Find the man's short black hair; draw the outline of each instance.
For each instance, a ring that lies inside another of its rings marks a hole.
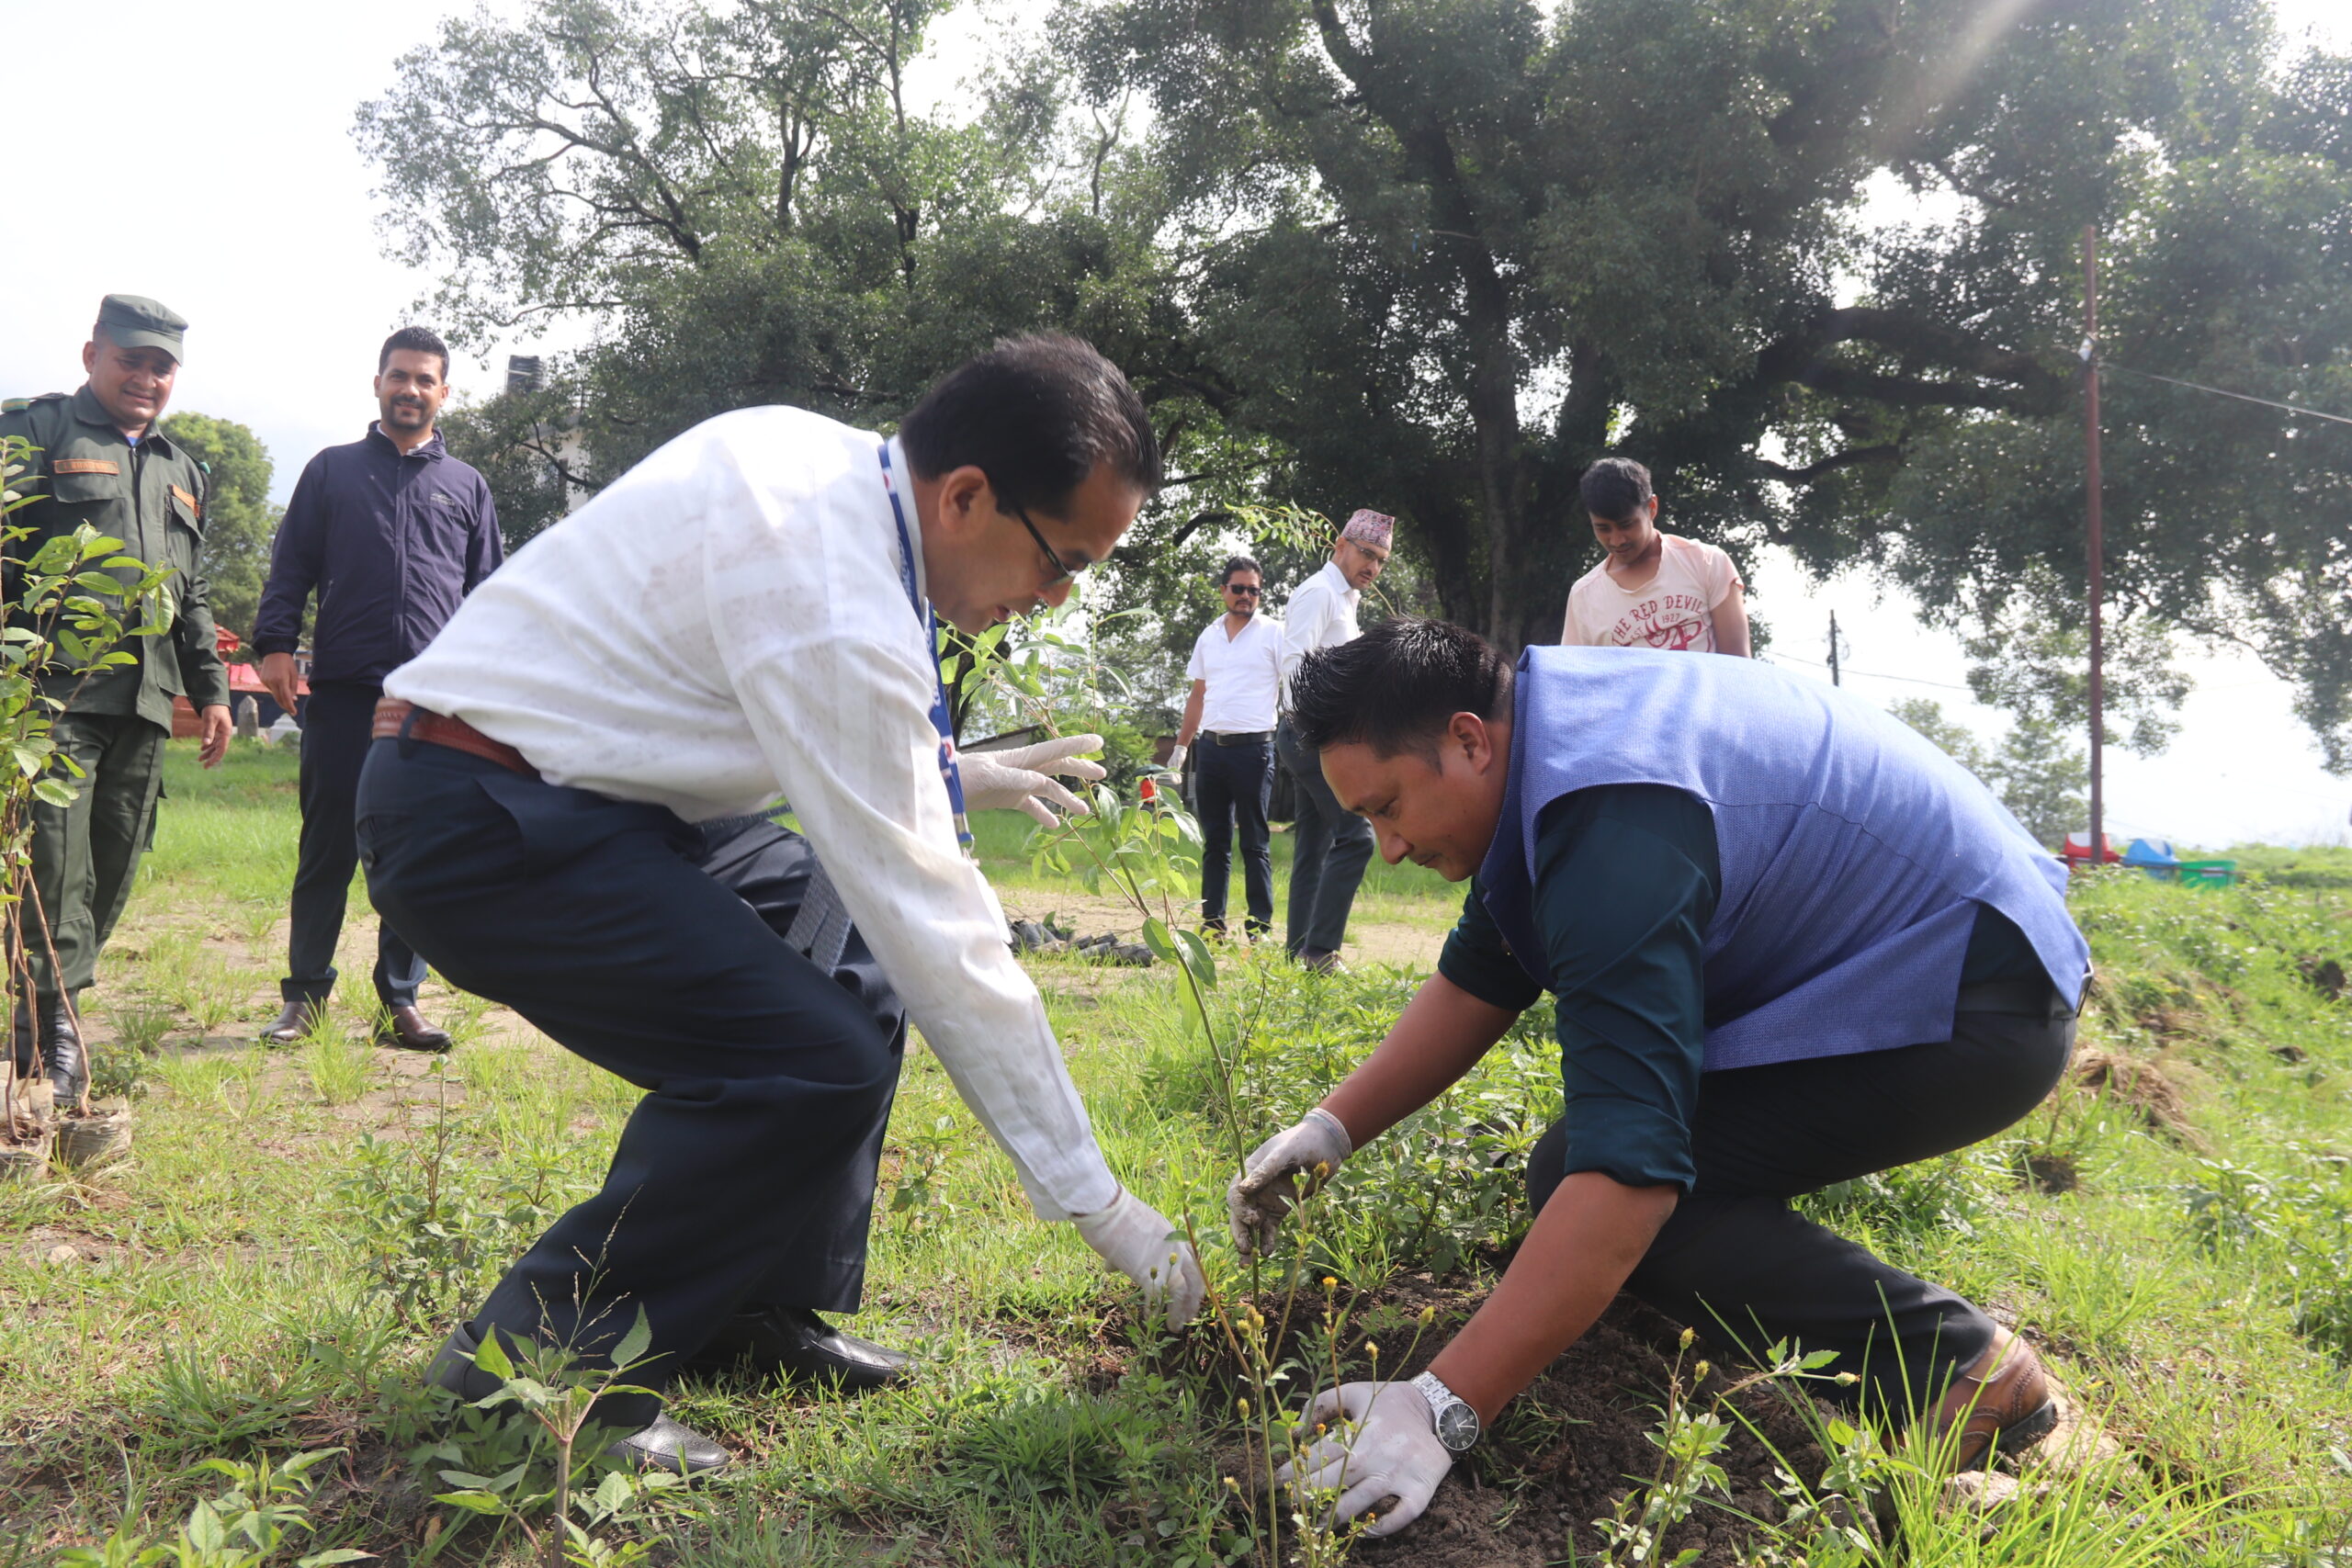
[[[1000,506],[1065,515],[1071,492],[1101,464],[1148,496],[1162,479],[1159,445],[1140,400],[1122,372],[1090,344],[1066,333],[1039,333],[1007,338],[934,384],[900,424],[899,437],[911,469],[932,479],[965,466],[978,467],[987,474]]]
[[[1217,579],[1217,585],[1222,588],[1228,584],[1236,572],[1246,571],[1260,574],[1262,580],[1262,570],[1259,562],[1252,557],[1241,553],[1227,558]]]
[[[1591,464],[1580,479],[1580,495],[1589,515],[1613,523],[1624,521],[1654,497],[1652,477],[1645,466],[1634,460],[1621,457],[1604,457]]]
[[[1499,651],[1474,632],[1442,620],[1399,616],[1382,621],[1353,640],[1309,652],[1292,677],[1291,720],[1304,747],[1316,752],[1336,745],[1366,744],[1382,759],[1409,750],[1434,760],[1446,727],[1454,714],[1467,711],[1488,720],[1510,716],[1513,670]]]
[[[447,345],[435,333],[425,327],[411,325],[396,330],[385,341],[379,352],[379,375],[385,371],[394,352],[402,350],[438,355],[441,365],[440,376],[445,384],[448,379],[450,357]]]

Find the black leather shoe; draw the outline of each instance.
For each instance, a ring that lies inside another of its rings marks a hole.
[[[662,1414],[650,1426],[608,1446],[604,1454],[638,1472],[666,1471],[691,1480],[711,1477],[732,1463],[732,1456],[718,1443]]]
[[[842,1332],[826,1324],[816,1313],[806,1308],[774,1306],[741,1313],[719,1329],[684,1366],[684,1371],[710,1374],[742,1371],[838,1386],[847,1392],[862,1392],[899,1384],[911,1378],[911,1359],[904,1353]]]
[[[605,1456],[639,1472],[661,1469],[695,1481],[712,1476],[731,1465],[733,1458],[721,1445],[662,1414],[649,1426],[607,1446]],[[468,1404],[489,1396],[500,1388],[500,1379],[475,1365],[472,1359],[481,1344],[469,1325],[460,1323],[428,1364],[424,1378],[427,1385],[444,1389]]]
[[[73,1013],[62,997],[40,998],[38,1016],[41,1057],[58,1106],[81,1100],[88,1082],[86,1059]]]
[[[405,1005],[390,1009],[384,1020],[378,1024],[374,1037],[378,1045],[433,1054],[442,1054],[450,1051],[454,1043],[450,1034],[427,1023],[414,1005]]]
[[[297,1043],[310,1033],[327,1010],[324,999],[301,998],[287,1001],[277,1020],[259,1035],[261,1043],[277,1046],[289,1046]]]

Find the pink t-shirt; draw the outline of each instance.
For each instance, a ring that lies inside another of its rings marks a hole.
[[[1736,569],[1723,549],[1700,542],[1661,533],[1662,551],[1654,577],[1636,589],[1627,590],[1609,575],[1604,559],[1572,585],[1560,639],[1564,645],[1645,647],[1673,650],[1718,651],[1711,614],[1740,582]]]

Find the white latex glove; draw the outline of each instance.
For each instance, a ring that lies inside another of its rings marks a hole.
[[[1100,735],[1081,734],[1009,750],[956,753],[967,810],[1009,808],[1022,810],[1048,828],[1059,824],[1054,807],[1071,814],[1086,814],[1090,809],[1084,801],[1048,775],[1061,774],[1087,784],[1105,778],[1107,771],[1098,763],[1078,758],[1077,753],[1101,750],[1104,742]]]
[[[1196,1316],[1205,1293],[1205,1281],[1193,1248],[1166,1217],[1123,1188],[1111,1207],[1073,1219],[1080,1235],[1105,1261],[1141,1286],[1153,1309],[1165,1307],[1169,1326],[1181,1327]]]
[[[1342,1122],[1318,1106],[1295,1125],[1261,1144],[1248,1159],[1243,1173],[1229,1185],[1227,1199],[1231,1232],[1244,1261],[1272,1244],[1273,1235],[1298,1198],[1313,1191],[1353,1152],[1351,1139]]]
[[[1181,773],[1189,754],[1189,749],[1187,745],[1179,744],[1172,747],[1169,757],[1164,766],[1169,772]]]
[[[1283,1467],[1277,1481],[1309,1492],[1339,1494],[1325,1517],[1326,1527],[1335,1527],[1394,1496],[1396,1505],[1367,1528],[1368,1536],[1394,1535],[1419,1517],[1454,1461],[1436,1436],[1434,1415],[1423,1395],[1408,1382],[1352,1382],[1319,1394],[1308,1412],[1308,1423],[1329,1422],[1333,1427],[1295,1464]]]

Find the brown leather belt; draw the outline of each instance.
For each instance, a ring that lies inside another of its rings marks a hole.
[[[515,749],[489,738],[460,718],[435,714],[400,698],[381,697],[374,712],[372,734],[375,739],[397,739],[424,742],[477,756],[519,773],[537,778],[537,772]]]

